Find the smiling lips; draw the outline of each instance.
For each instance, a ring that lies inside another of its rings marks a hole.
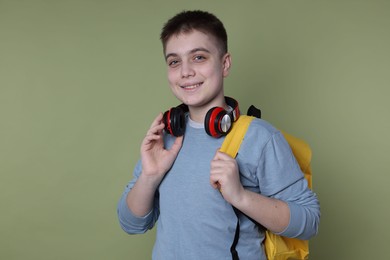
[[[181,88],[189,90],[191,90],[201,86],[203,83],[196,83],[198,84],[186,85],[182,85]]]

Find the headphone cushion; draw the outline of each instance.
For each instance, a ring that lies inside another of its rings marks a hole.
[[[163,122],[165,125],[165,131],[166,131],[170,134],[177,137],[180,136],[184,135],[185,129],[185,114],[182,109],[181,109],[177,107],[174,107],[169,110],[165,112],[163,118]]]
[[[223,108],[219,107],[214,107],[209,110],[206,115],[204,124],[206,133],[211,136],[217,138],[221,137],[225,133],[221,130],[220,123],[222,118],[227,114],[225,110]]]

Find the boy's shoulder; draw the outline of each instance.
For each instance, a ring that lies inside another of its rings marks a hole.
[[[244,136],[243,143],[242,141],[241,148],[242,150],[253,151],[255,147],[260,148],[260,150],[268,145],[273,140],[280,144],[284,142],[284,138],[282,133],[277,128],[267,121],[263,119],[254,118],[251,122]]]
[[[280,132],[277,128],[267,121],[263,119],[254,117],[249,126],[248,131],[247,133],[250,134],[260,135],[264,137],[268,136],[270,137],[276,134],[280,133]]]

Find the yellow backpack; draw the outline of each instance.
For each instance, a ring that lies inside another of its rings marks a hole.
[[[302,240],[294,238],[289,238],[273,234],[273,233],[267,230],[265,235],[264,246],[267,257],[270,260],[304,260],[308,259],[309,251],[309,247],[308,240]],[[293,153],[297,160],[310,188],[312,188],[312,179],[310,161],[311,163],[311,150],[308,144],[307,144],[302,140],[295,137],[285,132],[281,131],[289,144]],[[250,116],[241,115],[234,125],[232,129],[226,137],[222,145],[220,150],[235,158],[250,123],[254,117]],[[254,114],[260,117],[260,111]],[[249,112],[249,109],[247,114],[253,114]]]

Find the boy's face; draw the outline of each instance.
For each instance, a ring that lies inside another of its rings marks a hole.
[[[188,33],[183,33],[171,36],[167,42],[165,52],[165,57],[168,70],[168,80],[172,91],[179,100],[190,107],[195,107],[199,108],[203,107],[208,109],[214,106],[224,106],[223,80],[229,73],[231,63],[231,59],[228,53],[222,55],[219,49],[215,38],[197,30],[194,30]]]

